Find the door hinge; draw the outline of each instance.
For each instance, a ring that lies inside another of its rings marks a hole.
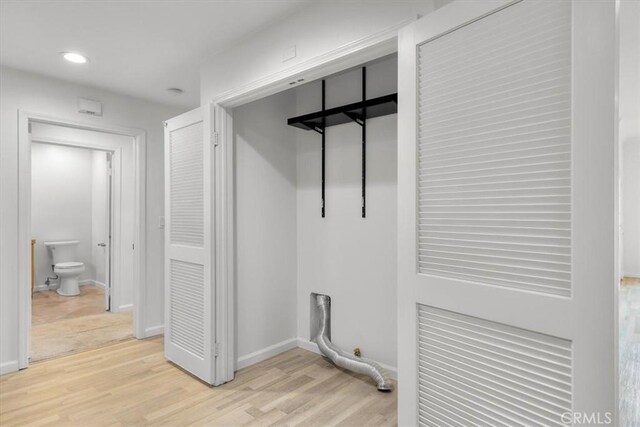
[[[218,357],[219,353],[219,343],[215,343],[214,346],[213,353],[214,351],[214,357]]]
[[[219,132],[215,131],[213,133],[213,144],[216,148],[219,144]]]
[[[132,243],[132,250],[135,250],[135,243]]]

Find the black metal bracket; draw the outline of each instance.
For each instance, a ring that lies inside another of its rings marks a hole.
[[[344,112],[344,114],[357,124],[363,127],[364,121],[361,115],[357,113],[353,112]]]
[[[366,123],[367,119],[397,113],[397,93],[366,100],[366,67],[362,67],[362,101],[329,109],[325,106],[326,90],[325,80],[322,80],[322,107],[320,111],[291,118],[287,120],[288,125],[310,131],[314,131],[322,135],[322,157],[321,172],[322,176],[321,189],[321,216],[325,218],[325,167],[326,163],[325,152],[326,144],[325,133],[326,127],[352,122],[361,126],[362,130],[361,142],[362,146],[361,165],[361,212],[362,218],[366,218],[366,146],[367,134]]]
[[[321,157],[322,155],[321,164],[321,176],[322,174],[321,183],[321,215],[323,219],[325,216],[325,157],[325,151],[326,146],[325,142],[326,117],[322,117],[321,125],[322,123],[321,132],[322,137]],[[326,111],[325,110],[325,100],[326,96],[325,91],[325,81],[323,78],[322,83],[322,112]]]
[[[364,106],[362,114],[362,122],[361,126],[362,130],[362,167],[361,200],[362,218],[366,218],[366,134],[366,130],[367,108]],[[366,98],[366,67],[362,67],[362,101],[364,105]]]

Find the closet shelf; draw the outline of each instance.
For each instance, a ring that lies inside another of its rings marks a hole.
[[[288,119],[287,124],[305,130],[313,130],[322,133],[323,128],[346,123],[354,121],[360,124],[366,113],[366,119],[368,119],[397,113],[397,93],[396,93],[329,109],[299,116]]]

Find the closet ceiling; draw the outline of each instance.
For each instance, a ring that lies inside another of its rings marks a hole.
[[[103,88],[157,102],[190,108],[199,105],[199,68],[202,62],[218,52],[309,4],[310,0],[233,0],[200,1],[182,0],[160,1],[42,1],[1,0],[0,5],[0,65]],[[88,64],[78,65],[67,63],[58,53],[63,51],[72,51],[84,54],[91,60]],[[184,95],[174,96],[165,90],[171,87],[184,89]]]

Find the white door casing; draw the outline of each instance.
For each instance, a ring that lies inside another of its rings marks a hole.
[[[399,425],[516,425],[539,424],[562,425],[575,413],[594,414],[602,420],[616,416],[617,371],[616,280],[616,199],[615,2],[598,1],[545,2],[519,1],[453,2],[403,29],[399,36],[399,184],[398,299]]]
[[[165,357],[209,384],[215,384],[215,289],[213,220],[214,180],[213,113],[209,104],[165,121],[165,331]]]

